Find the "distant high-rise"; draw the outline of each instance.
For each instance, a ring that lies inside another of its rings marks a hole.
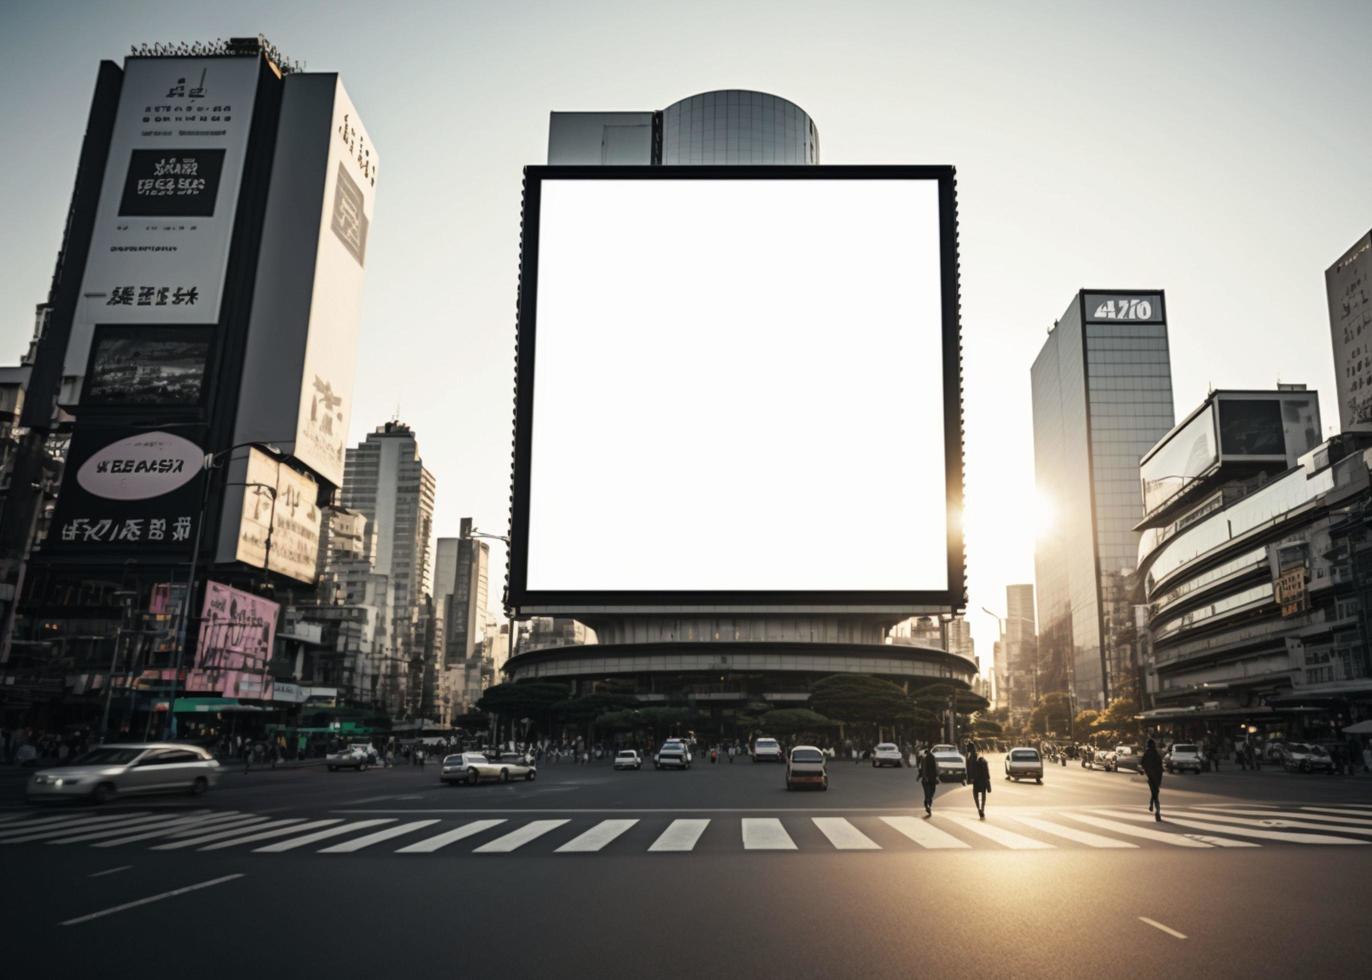
[[[1031,370],[1036,484],[1056,516],[1057,526],[1038,540],[1035,557],[1039,635],[1039,693],[1071,689],[1078,708],[1104,707],[1116,686],[1127,687],[1136,670],[1133,645],[1115,641],[1133,617],[1124,580],[1137,561],[1138,534],[1134,529],[1143,516],[1138,466],[1141,457],[1173,426],[1174,416],[1167,328],[1163,292],[1081,290],[1052,329]]]
[[[1037,698],[1037,636],[1035,624],[1035,609],[1034,588],[1032,584],[1013,584],[1007,586],[1007,610],[1004,639],[1004,692],[1001,696],[1003,704],[1009,709],[1012,719],[1026,718],[1033,708]]]
[[[441,658],[447,693],[454,714],[465,713],[480,696],[484,680],[489,680],[493,672],[472,661],[482,660],[488,598],[489,548],[485,542],[472,536],[473,518],[462,518],[459,538],[438,538],[435,583],[435,603],[444,622],[444,646]]]
[[[388,687],[388,705],[397,693],[404,712],[419,712],[422,707],[422,682],[426,667],[423,661],[426,645],[421,613],[425,596],[431,594],[430,544],[436,483],[432,474],[424,467],[412,429],[395,420],[375,430],[359,445],[347,450],[342,496],[342,506],[366,516],[366,550],[373,554],[375,574],[387,576],[391,598],[392,656],[382,683]]]

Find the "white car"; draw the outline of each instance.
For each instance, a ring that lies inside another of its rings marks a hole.
[[[362,747],[355,745],[350,745],[337,752],[326,754],[326,764],[329,771],[335,771],[341,768],[352,768],[360,772],[367,769],[371,761],[369,755]]]
[[[684,739],[676,738],[669,738],[664,741],[664,746],[674,746],[680,749],[684,755],[687,765],[694,761],[690,743]]]
[[[378,750],[372,744],[365,742],[359,742],[357,743],[350,743],[349,748],[358,750],[363,752],[367,755],[369,765],[375,765],[380,762]]]
[[[1198,745],[1191,743],[1177,743],[1172,746],[1165,757],[1165,768],[1167,772],[1172,773],[1191,771],[1197,774],[1209,769],[1209,764]]]
[[[897,745],[893,743],[880,743],[874,749],[871,756],[872,766],[877,767],[892,766],[899,768],[903,766],[903,757]]]
[[[613,761],[613,767],[615,770],[626,769],[632,769],[637,770],[641,769],[642,764],[642,760],[636,750],[621,750],[616,755]]]
[[[655,768],[660,770],[666,768],[672,768],[689,769],[691,764],[690,756],[684,744],[677,742],[670,741],[663,744],[663,745],[655,756]]]
[[[474,785],[484,781],[507,783],[514,779],[533,781],[536,777],[536,767],[531,764],[526,764],[513,757],[509,758],[503,757],[493,763],[482,753],[464,752],[446,756],[443,760],[440,771],[440,781],[450,785],[458,784]]]
[[[752,756],[753,763],[764,761],[774,761],[780,763],[786,761],[782,748],[775,738],[765,737],[759,737],[754,741]]]
[[[965,757],[952,746],[936,746],[932,751],[938,770],[938,777],[940,782],[947,780],[958,781],[965,785],[967,781],[967,766]]]
[[[1037,783],[1041,784],[1043,779],[1043,760],[1038,750],[1030,747],[1017,747],[1011,749],[1006,755],[1004,765],[1006,778],[1018,781],[1023,778],[1034,778]]]

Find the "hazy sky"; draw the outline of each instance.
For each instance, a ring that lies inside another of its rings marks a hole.
[[[1327,432],[1337,421],[1322,271],[1372,224],[1372,135],[1366,82],[1372,3],[1341,3],[743,3],[297,2],[4,2],[0,4],[0,132],[5,133],[5,217],[0,234],[0,357],[16,360],[30,335],[32,306],[46,297],[98,59],[121,58],[135,41],[208,39],[261,32],[311,70],[339,70],[384,162],[369,250],[353,441],[395,414],[413,425],[438,485],[436,532],[453,536],[463,515],[502,533],[506,523],[521,166],[545,161],[549,110],[654,110],[702,90],[735,87],[770,91],[800,104],[818,124],[824,163],[953,163],[958,169],[967,438],[967,525],[972,621],[984,667],[997,629],[979,606],[1003,611],[1005,583],[1032,580],[1030,365],[1050,325],[1080,286],[1167,289],[1176,408],[1183,415],[1213,387],[1271,387],[1278,379],[1319,388]],[[874,363],[874,383],[912,384],[927,367]],[[614,528],[587,528],[588,548]],[[816,514],[815,536],[834,534]],[[491,596],[498,604],[499,553]]]

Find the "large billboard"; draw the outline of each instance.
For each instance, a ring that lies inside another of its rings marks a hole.
[[[259,75],[260,59],[244,57],[130,58],[126,61],[119,105],[79,301],[66,356],[64,374],[77,377],[86,370],[95,324],[211,324],[217,322]]]
[[[221,551],[220,561],[238,561],[256,568],[263,568],[311,585],[316,581],[322,514],[317,504],[318,486],[314,480],[256,448],[250,448],[242,480],[233,476],[239,467],[236,460],[226,491],[222,535],[234,534],[231,552]]]
[[[193,692],[215,692],[225,697],[272,698],[272,683],[269,666],[280,607],[273,601],[212,581],[207,581],[194,665],[187,675],[185,690]]]
[[[1325,274],[1341,431],[1372,431],[1372,231],[1358,240]]]
[[[150,408],[196,408],[204,403],[215,326],[138,326],[104,325],[96,328],[81,398],[83,408],[146,410]]]
[[[525,174],[510,598],[524,612],[656,606],[815,607],[912,613],[963,606],[960,354],[953,171],[945,167],[750,167],[529,167]]]
[[[259,262],[234,442],[290,442],[292,455],[328,483],[341,485],[350,418],[363,285],[379,157],[337,75],[313,74],[286,77],[262,249]]]

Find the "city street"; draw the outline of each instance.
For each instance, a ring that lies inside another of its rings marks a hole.
[[[1341,976],[1372,951],[1355,888],[1372,870],[1372,777],[1300,776],[1273,770],[1167,777],[1162,825],[1146,813],[1147,789],[1138,776],[1050,766],[1043,785],[1006,783],[996,755],[986,821],[977,822],[968,787],[945,783],[926,821],[913,772],[835,762],[828,793],[787,793],[779,765],[697,763],[688,771],[612,771],[607,764],[545,766],[532,784],[439,786],[436,766],[330,773],[319,767],[230,773],[203,799],[151,797],[106,806],[26,807],[20,770],[0,772],[0,839],[10,900],[1,928],[17,975],[110,975],[134,964],[175,963],[210,977],[266,969],[273,975],[378,976],[404,969],[447,975],[791,975],[1063,975],[1162,976],[1168,975]]]

